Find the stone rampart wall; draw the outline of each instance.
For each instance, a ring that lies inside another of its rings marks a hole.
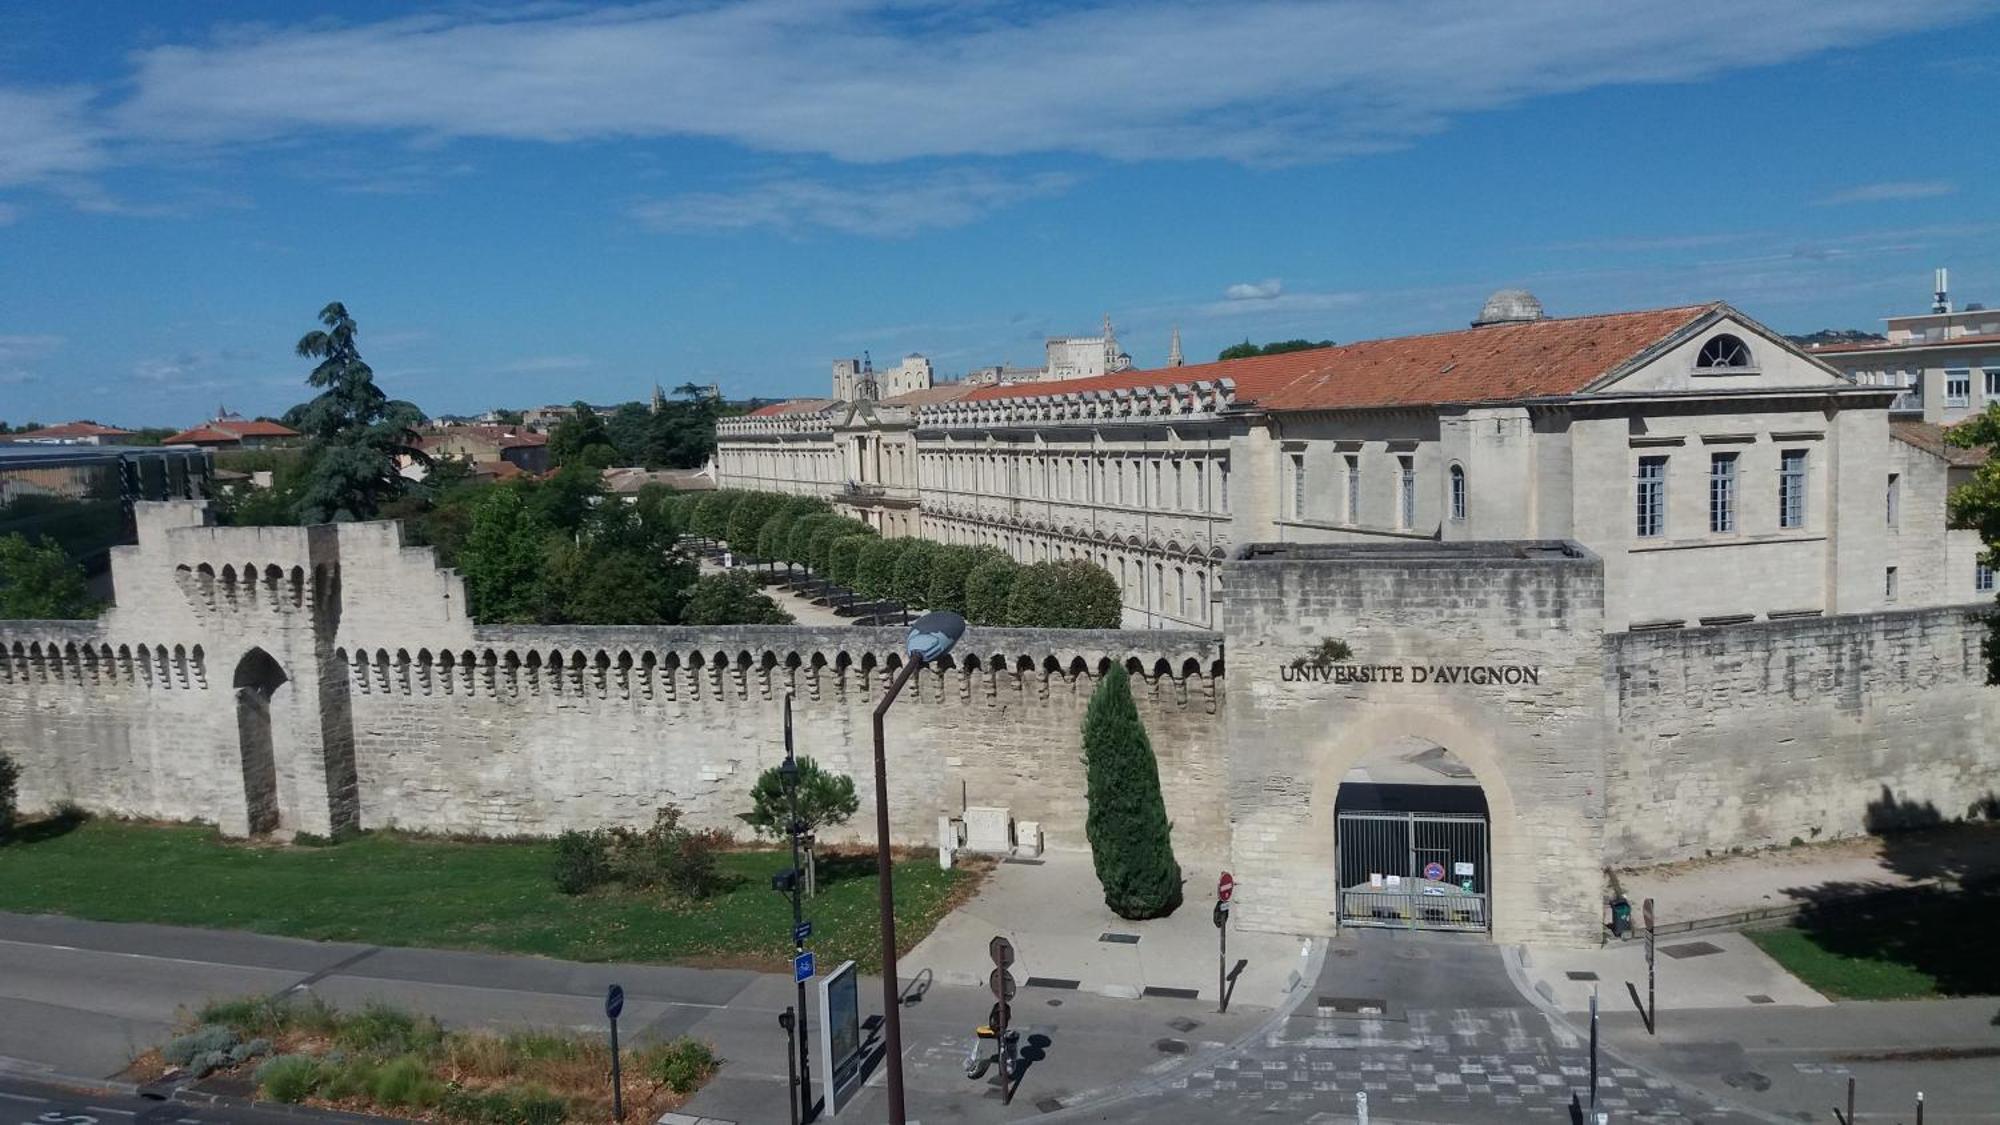
[[[1641,864],[1862,832],[1887,791],[1898,802],[1928,804],[1947,819],[1964,816],[1975,801],[2000,789],[2000,690],[1985,685],[1985,606],[1814,618],[1716,628],[1613,634],[1606,639],[1607,690],[1613,722],[1606,758],[1607,864]]]

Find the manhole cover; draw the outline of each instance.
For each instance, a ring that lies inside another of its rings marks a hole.
[[[1200,1021],[1185,1017],[1177,1017],[1167,1022],[1169,1027],[1185,1034],[1191,1032],[1200,1026]]]
[[[1141,936],[1134,934],[1105,932],[1100,934],[1098,941],[1102,943],[1131,944],[1137,944]]]
[[[1163,986],[1147,986],[1142,989],[1142,995],[1147,997],[1192,1000],[1199,998],[1199,991],[1195,989]]]
[[[1050,1097],[1038,1100],[1034,1104],[1037,1110],[1044,1113],[1053,1113],[1063,1108],[1063,1103],[1057,1098]]]
[[[1597,981],[1600,979],[1598,974],[1592,971],[1577,971],[1573,970],[1566,973],[1569,980],[1576,981]]]
[[[1703,941],[1698,941],[1670,946],[1660,947],[1659,952],[1676,959],[1684,959],[1721,953],[1722,949],[1714,944]]]
[[[1723,1075],[1723,1082],[1732,1088],[1745,1089],[1754,1092],[1762,1092],[1768,1090],[1771,1085],[1771,1079],[1760,1073],[1749,1071],[1741,1071]]]
[[[1381,1015],[1386,1009],[1386,1004],[1381,999],[1319,996],[1317,1006],[1321,1011],[1329,1010],[1346,1014]]]
[[[1756,1005],[1775,1004],[1774,998],[1768,995],[1762,994],[1752,994],[1745,997],[1751,1003]]]
[[[1051,978],[1036,976],[1029,976],[1023,983],[1024,987],[1067,990],[1074,990],[1080,988],[1080,981],[1066,978]]]
[[[1334,955],[1340,957],[1354,957],[1359,951],[1352,948],[1335,948],[1333,951]]]
[[[1187,1053],[1189,1046],[1186,1041],[1173,1038],[1164,1038],[1155,1041],[1153,1045],[1157,1052],[1172,1055],[1179,1055]]]

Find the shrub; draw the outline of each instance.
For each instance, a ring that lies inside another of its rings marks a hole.
[[[852,777],[822,769],[811,757],[801,756],[797,760],[798,770],[797,795],[798,815],[809,834],[842,824],[858,810],[859,802]],[[780,767],[774,766],[761,772],[751,792],[752,810],[738,816],[761,835],[785,840],[790,812],[790,802],[786,796]]]
[[[872,540],[871,536],[857,535],[845,535],[834,540],[828,549],[828,565],[822,577],[838,585],[852,588],[862,551]]]
[[[434,1104],[442,1097],[443,1087],[430,1076],[424,1063],[416,1057],[405,1055],[381,1065],[374,1075],[368,1090],[376,1103],[393,1108],[423,1108]]]
[[[720,870],[718,852],[727,838],[717,833],[695,831],[682,823],[683,811],[669,802],[657,810],[654,826],[642,831],[620,828],[609,832],[609,870],[612,877],[633,888],[661,888],[675,897],[698,900],[711,897],[728,886]]]
[[[16,820],[17,785],[19,774],[18,768],[6,754],[0,752],[0,842],[7,840],[12,834]]]
[[[342,1019],[334,1036],[335,1043],[348,1048],[383,1055],[416,1053],[434,1049],[442,1043],[443,1030],[433,1017],[415,1015],[379,1002],[371,1002],[359,1012]]]
[[[571,831],[565,832],[556,837],[553,874],[556,886],[562,893],[571,895],[582,894],[608,881],[612,877],[608,855],[610,842],[605,832],[599,831]]]
[[[770,597],[763,593],[756,579],[744,571],[703,574],[689,591],[682,621],[685,625],[706,626],[748,624],[791,624],[794,619]]]
[[[1075,559],[1040,563],[1022,569],[1008,598],[1007,624],[1018,627],[1061,628],[1118,628],[1122,621],[1122,599],[1115,578],[1094,563]]]
[[[743,496],[733,507],[726,528],[725,537],[735,552],[741,555],[759,555],[760,536],[764,523],[777,513],[785,503],[785,497],[770,493],[752,492]]]
[[[271,1037],[295,1030],[316,1035],[331,1035],[340,1020],[338,1013],[315,994],[307,993],[303,997],[279,998],[259,996],[207,1004],[197,1012],[197,1018],[205,1024],[220,1024],[228,1026],[244,1037]]]
[[[1009,602],[1017,575],[1022,568],[1009,559],[992,559],[980,565],[969,574],[966,581],[966,616],[969,622],[976,625],[1006,625],[1008,620]]]
[[[816,522],[810,539],[808,552],[805,562],[814,572],[823,576],[827,570],[831,545],[838,539],[865,531],[866,526],[858,522],[835,516]]]
[[[322,1061],[317,1076],[315,1092],[326,1099],[337,1101],[357,1098],[372,1097],[378,1068],[373,1060],[364,1057],[350,1058],[330,1056]]]
[[[908,539],[895,564],[892,586],[892,597],[906,606],[914,608],[927,607],[934,563],[943,546],[927,539]]]
[[[161,1048],[161,1057],[170,1065],[188,1067],[199,1057],[215,1052],[226,1052],[239,1044],[239,1036],[232,1028],[221,1024],[205,1024],[195,1030],[170,1040]]]
[[[234,1064],[269,1055],[275,1047],[270,1039],[256,1038],[232,1048],[228,1053],[229,1061]]]
[[[287,1055],[274,1058],[261,1065],[255,1072],[255,1082],[266,1098],[283,1103],[297,1103],[310,1096],[319,1082],[321,1066],[318,1060],[306,1055]]]
[[[1171,851],[1171,830],[1159,784],[1157,761],[1131,695],[1127,672],[1115,664],[1095,691],[1088,706],[1083,729],[1087,792],[1086,833],[1107,907],[1124,919],[1145,919],[1170,915],[1182,902],[1181,870]]]
[[[853,587],[866,598],[881,600],[890,600],[896,597],[895,571],[897,562],[913,540],[905,538],[892,539],[878,539],[870,543],[862,550]]]
[[[472,1125],[560,1125],[568,1115],[568,1106],[564,1100],[539,1088],[532,1087],[518,1092],[499,1090],[484,1093],[452,1088],[445,1088],[438,1102],[439,1113],[447,1119]]]
[[[972,570],[982,561],[972,547],[957,545],[943,545],[931,554],[929,578],[923,602],[929,610],[948,610],[962,615],[966,614],[965,597],[966,580]]]
[[[684,1036],[657,1049],[645,1062],[647,1076],[676,1094],[685,1095],[696,1091],[717,1069],[718,1062],[711,1047],[705,1042]]]

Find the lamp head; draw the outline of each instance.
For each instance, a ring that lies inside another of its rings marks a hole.
[[[924,662],[932,661],[948,653],[963,634],[967,624],[961,615],[947,611],[933,611],[920,617],[911,625],[907,645],[909,654]]]

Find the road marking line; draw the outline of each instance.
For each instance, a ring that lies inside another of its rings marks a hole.
[[[90,1105],[86,1105],[85,1108],[94,1112],[112,1114],[130,1117],[136,1116],[136,1112],[127,1110]]]
[[[298,970],[238,964],[143,953],[103,950],[48,943],[19,941],[11,939],[0,939],[0,945],[13,945],[22,947],[137,959],[275,973],[292,973]]]
[[[48,1104],[49,1099],[15,1094],[3,1092],[0,1092],[0,1097],[8,1100],[26,1102],[40,1104]]]

